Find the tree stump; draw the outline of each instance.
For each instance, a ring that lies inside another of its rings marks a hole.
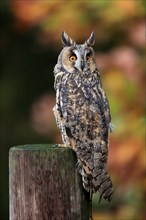
[[[89,220],[89,196],[84,190],[82,186],[81,178],[75,168],[76,162],[76,156],[74,151],[70,148],[61,147],[61,145],[45,145],[25,145],[14,147],[10,149],[9,158],[9,177],[10,199],[10,220]]]

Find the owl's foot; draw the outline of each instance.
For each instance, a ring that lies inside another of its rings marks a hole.
[[[81,160],[78,160],[75,166],[80,175],[82,174],[82,165],[80,161]]]

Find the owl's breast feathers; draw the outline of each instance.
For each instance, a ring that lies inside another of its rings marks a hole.
[[[76,122],[76,126],[79,125],[85,132],[85,128],[89,129],[89,123],[93,131],[97,129],[102,130],[108,130],[111,119],[108,101],[104,92],[101,85],[100,79],[96,72],[89,77],[84,78],[78,75],[61,72],[56,74],[55,78],[56,100],[56,109],[62,118],[64,122],[71,125],[71,124]],[[105,136],[106,132],[102,132],[103,139]]]
[[[56,74],[55,80],[56,98],[55,115],[60,122],[59,126],[60,127],[61,125],[67,127],[67,132],[70,128],[70,132],[75,138],[84,139],[82,138],[87,137],[91,140],[96,140],[100,138],[104,141],[108,142],[108,135],[109,127],[111,119],[110,115],[109,106],[107,99],[101,85],[100,79],[96,72],[91,75],[91,76],[87,78],[79,77],[79,75],[70,74],[62,72]],[[69,134],[69,139],[71,136]]]

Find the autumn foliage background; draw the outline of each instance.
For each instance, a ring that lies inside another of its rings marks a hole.
[[[1,1],[0,6],[1,28],[1,83],[0,87],[1,91],[1,139],[0,146],[1,152],[0,164],[1,180],[0,205],[2,209],[2,220],[8,219],[8,152],[11,147],[15,145],[37,143],[61,143],[60,131],[56,127],[55,121],[52,110],[55,102],[55,92],[53,86],[54,81],[53,68],[57,60],[58,55],[62,48],[60,37],[62,31],[66,31],[69,35],[79,43],[84,42],[89,36],[91,31],[95,31],[96,42],[94,47],[98,66],[101,72],[102,83],[108,97],[111,109],[112,121],[115,125],[115,129],[111,136],[109,158],[108,162],[110,174],[116,188],[113,200],[110,204],[103,201],[100,206],[97,206],[98,200],[97,196],[94,197],[94,218],[98,220],[145,220],[145,200],[146,192],[144,180],[145,180],[145,153],[144,149],[145,139],[145,131],[144,127],[145,115],[145,47],[145,8],[144,1],[125,0],[69,1],[39,1],[35,0],[29,1],[22,1],[12,0],[10,1]]]

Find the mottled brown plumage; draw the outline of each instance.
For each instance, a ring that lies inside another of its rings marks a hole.
[[[64,32],[62,34],[62,40],[64,47],[59,56],[58,61],[54,69],[55,78],[56,102],[54,109],[57,125],[61,130],[62,138],[65,145],[73,148],[77,155],[78,161],[77,168],[82,177],[83,185],[86,190],[91,194],[97,191],[100,193],[100,197],[110,201],[114,190],[107,169],[107,163],[109,140],[109,134],[111,127],[111,119],[108,101],[107,99],[101,83],[99,71],[97,68],[95,60],[94,52],[91,46],[94,44],[94,34],[92,33],[88,40],[84,44],[78,45]]]

